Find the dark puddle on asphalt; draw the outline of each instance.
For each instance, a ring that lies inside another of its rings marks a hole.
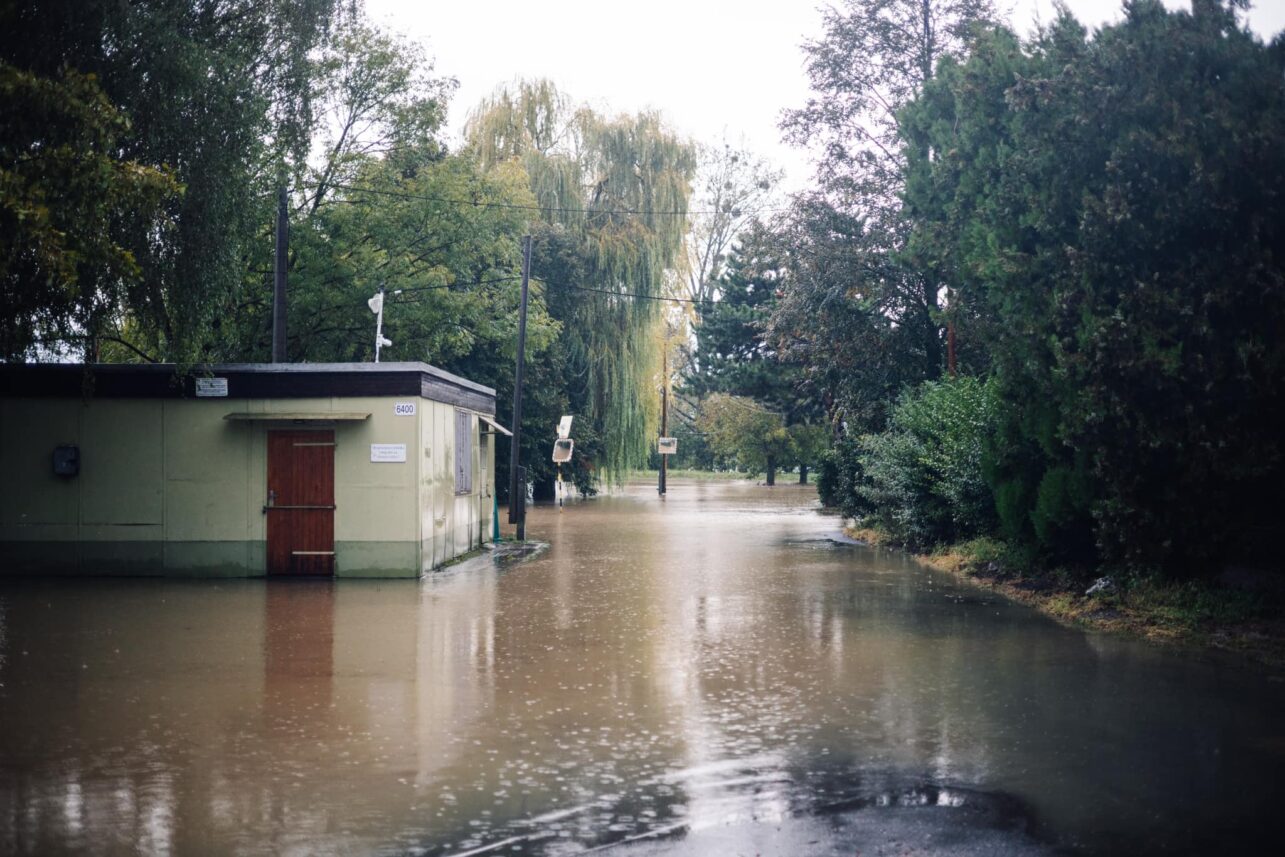
[[[514,821],[489,837],[470,838],[451,844],[412,849],[412,853],[448,857],[478,857],[484,854],[521,853],[552,857],[581,853],[662,854],[672,857],[727,853],[837,855],[873,853],[914,854],[1038,855],[1055,853],[1041,838],[1031,809],[1013,795],[887,775],[841,776],[837,772],[816,770],[792,772],[777,767],[760,768],[730,759],[666,774],[631,794],[606,794],[586,803]]]

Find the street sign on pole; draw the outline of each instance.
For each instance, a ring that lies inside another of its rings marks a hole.
[[[559,464],[569,462],[572,456],[574,445],[574,440],[567,438],[559,438],[554,444],[552,456],[552,461]]]
[[[560,418],[557,431],[559,438],[564,439],[569,438],[573,417],[570,415],[565,415]]]
[[[673,437],[662,437],[658,439],[658,453],[663,456],[676,454],[677,450],[677,439]]]

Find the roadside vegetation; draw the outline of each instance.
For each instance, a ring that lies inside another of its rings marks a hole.
[[[1285,665],[1285,595],[1273,573],[1231,574],[1225,580],[1202,578],[1174,580],[1156,576],[1119,575],[1101,578],[1086,588],[1083,574],[1078,569],[1048,569],[1014,553],[1006,544],[987,537],[937,549],[918,558],[930,566],[1004,593],[1007,597],[1033,606],[1062,621],[1098,630],[1125,633],[1163,643],[1234,651],[1275,666]],[[866,531],[867,537],[879,535]]]
[[[704,315],[688,387],[697,413],[691,422],[716,452],[731,432],[767,460],[783,426],[805,423],[824,427],[816,484],[823,502],[853,521],[856,534],[904,546],[938,565],[986,581],[1057,616],[1164,637],[1277,653],[1282,639],[1278,515],[1285,499],[1285,158],[1285,39],[1265,45],[1241,24],[1238,3],[1205,0],[1173,12],[1153,0],[1126,3],[1123,20],[1091,33],[1065,10],[1027,39],[1017,36],[989,3],[850,0],[827,11],[823,36],[805,48],[815,96],[784,118],[785,133],[817,153],[817,179],[782,218],[742,233],[717,284],[729,297]],[[727,395],[760,408],[751,429],[731,429]],[[785,389],[768,387],[755,369],[774,360]]]

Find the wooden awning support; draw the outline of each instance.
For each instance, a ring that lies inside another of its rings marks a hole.
[[[494,431],[486,433],[496,433],[512,437],[512,432],[502,426],[491,417],[482,414],[478,414],[479,419],[486,424],[492,427]]]

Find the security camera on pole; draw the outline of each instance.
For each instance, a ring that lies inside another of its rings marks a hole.
[[[392,342],[382,335],[382,326],[385,292],[385,288],[381,286],[379,292],[367,301],[368,307],[377,317],[375,340],[375,351],[374,362],[379,363],[381,346],[391,346]],[[401,290],[395,290],[392,294],[401,294]]]

